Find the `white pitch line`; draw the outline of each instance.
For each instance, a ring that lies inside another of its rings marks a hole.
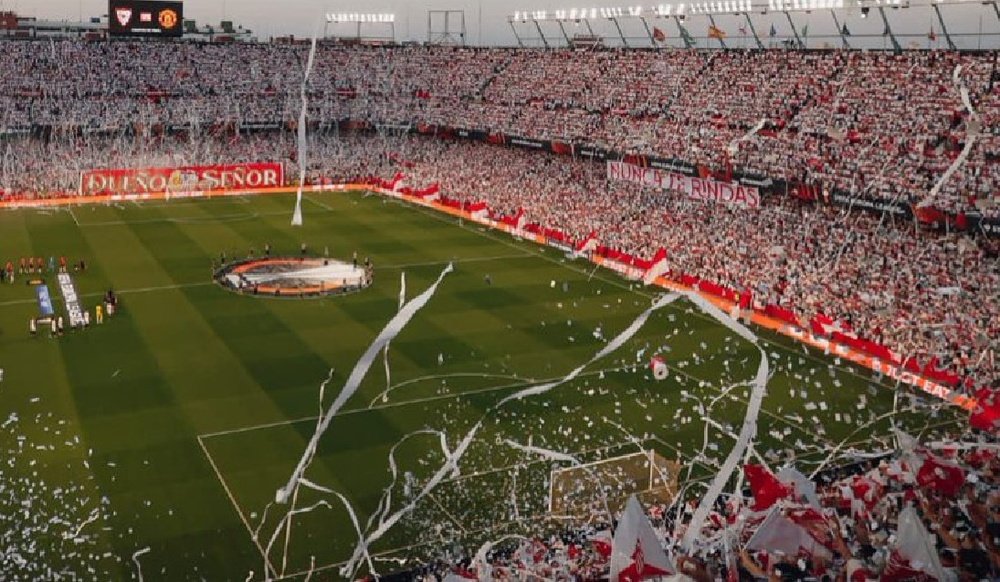
[[[444,380],[458,378],[487,378],[512,380],[521,378],[516,375],[505,374],[473,373],[466,373],[460,372],[458,373],[431,375],[423,376],[410,379],[400,382],[391,386],[375,397],[369,404],[369,408],[375,406],[377,401],[385,397],[385,401],[388,402],[388,395],[400,388],[419,383],[431,380]]]
[[[207,282],[187,283],[129,289],[115,291],[120,295],[126,295],[153,292],[181,289],[214,285],[214,282]],[[5,302],[0,302],[0,307],[28,304],[36,303],[36,299],[24,299],[20,300],[13,300]],[[91,297],[100,297],[105,294],[100,292],[81,294],[80,297],[88,298]]]
[[[464,474],[440,481],[442,485],[446,483],[453,483],[503,472],[508,472],[515,468],[550,462],[545,459],[538,460],[499,467],[493,469]],[[594,448],[567,452],[574,456],[585,455],[635,445],[634,439]],[[678,455],[679,460],[696,464],[707,470],[713,470],[709,466],[686,455],[673,446],[656,436],[646,439],[640,439],[640,442],[655,441],[669,448]]]
[[[68,207],[68,209],[67,209],[75,224],[78,228],[82,225],[81,224],[78,219],[75,213],[74,212],[72,207]]]
[[[190,217],[165,217],[146,219],[91,222],[77,223],[78,227],[100,227],[164,223],[185,224],[205,224],[224,223],[255,219],[260,217],[284,215],[284,212],[249,213],[243,212],[223,215]]]
[[[269,571],[276,571],[271,563],[269,558],[264,549],[254,535],[253,530],[243,513],[216,464],[200,436],[197,439],[218,480],[223,487],[229,499],[251,538],[251,540],[258,549]]]
[[[326,210],[332,212],[336,210],[334,208],[322,202],[315,200],[313,196],[303,196],[304,199]]]
[[[442,400],[454,399],[508,389],[514,389],[557,380],[562,377],[556,377],[547,379],[527,380],[522,382],[490,387],[457,393],[440,395],[390,403],[378,406],[345,410],[338,412],[335,417],[345,416],[365,412],[376,411],[410,405]],[[318,416],[305,417],[256,425],[202,434],[198,436],[205,439],[258,430],[307,422],[315,422]],[[624,368],[607,368],[589,372],[581,373],[577,378],[588,377],[601,374],[619,371]]]
[[[390,269],[397,269],[428,266],[437,266],[451,263],[460,264],[480,262],[485,262],[523,258],[536,258],[531,252],[523,252],[518,254],[511,254],[495,256],[475,257],[427,262],[423,262],[403,264],[384,265],[375,268]]]
[[[464,534],[468,534],[468,531],[458,519],[449,511],[434,497],[432,493],[428,493],[427,495],[434,503]]]

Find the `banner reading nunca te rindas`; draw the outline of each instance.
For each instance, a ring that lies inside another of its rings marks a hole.
[[[743,186],[739,184],[687,176],[654,168],[647,168],[623,162],[608,161],[607,166],[607,177],[611,180],[624,181],[667,190],[681,192],[693,199],[736,205],[751,208],[758,208],[760,204],[760,193],[756,187]]]
[[[180,191],[203,191],[276,187],[284,185],[283,164],[273,162],[227,165],[214,165],[135,169],[101,169],[85,171],[81,174],[80,195],[150,194]]]

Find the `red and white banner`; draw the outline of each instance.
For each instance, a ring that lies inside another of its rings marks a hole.
[[[751,208],[759,208],[761,200],[758,188],[732,183],[694,177],[653,168],[647,168],[623,162],[607,161],[607,176],[609,180],[625,181],[646,186],[681,192],[693,199],[736,205]]]
[[[103,169],[86,171],[81,174],[80,194],[86,196],[124,194],[153,194],[171,192],[181,192],[278,187],[284,184],[283,164],[274,162],[227,165],[215,165],[136,169]]]

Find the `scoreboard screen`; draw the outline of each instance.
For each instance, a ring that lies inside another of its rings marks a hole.
[[[183,33],[183,17],[182,2],[175,1],[129,0],[110,0],[108,17],[109,21],[109,35],[116,36],[181,37]]]

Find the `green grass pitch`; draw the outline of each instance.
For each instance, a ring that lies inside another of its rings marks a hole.
[[[103,325],[57,338],[29,337],[26,323],[38,310],[26,278],[0,288],[0,442],[5,458],[0,470],[0,543],[15,550],[3,559],[6,579],[39,579],[66,570],[97,580],[135,579],[139,563],[147,579],[244,580],[251,570],[262,580],[266,548],[281,515],[270,503],[303,453],[320,408],[319,384],[335,369],[325,399],[329,405],[357,360],[397,309],[400,273],[405,271],[409,299],[426,289],[450,260],[456,265],[433,298],[391,345],[389,385],[379,357],[362,386],[324,435],[307,478],[346,495],[364,526],[390,482],[388,455],[395,444],[399,478],[393,487],[393,511],[402,507],[443,462],[440,431],[450,449],[501,397],[544,380],[559,378],[588,360],[646,309],[659,290],[639,287],[584,262],[427,210],[352,192],[306,196],[303,228],[290,227],[292,201],[288,196],[77,207],[69,210],[0,212],[0,260],[53,255],[86,260],[89,268],[74,280],[89,310],[110,285],[120,293],[122,311]],[[742,421],[759,351],[683,300],[656,312],[628,344],[545,395],[514,402],[490,413],[459,468],[372,546],[377,570],[388,572],[409,561],[516,533],[539,532],[552,525],[546,518],[548,478],[554,462],[510,446],[508,441],[568,453],[586,462],[651,448],[681,465],[692,496],[729,450]],[[807,472],[835,451],[882,449],[889,442],[890,419],[923,438],[962,431],[962,417],[895,384],[775,336],[761,334],[773,368],[754,450],[775,469],[791,458]],[[296,254],[302,241],[316,254],[371,256],[376,268],[375,284],[358,294],[310,300],[243,297],[211,283],[212,263],[222,251],[234,258],[270,243],[274,253]],[[340,579],[335,566],[349,556],[358,538],[342,504],[331,496],[300,488],[295,507],[318,506],[278,534],[266,560],[294,580],[315,564],[316,579]],[[672,371],[666,381],[653,381],[646,363],[656,352],[666,355]],[[53,276],[46,275],[57,309],[63,308]]]

